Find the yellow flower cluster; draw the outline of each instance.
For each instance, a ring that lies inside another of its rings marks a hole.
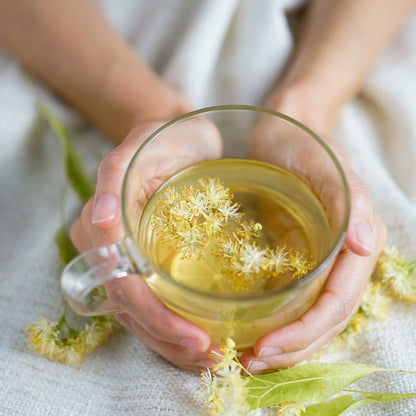
[[[239,205],[232,202],[232,195],[229,189],[224,187],[218,179],[210,178],[206,180],[200,179],[198,182],[201,187],[184,186],[179,194],[173,187],[168,188],[163,194],[156,205],[155,211],[152,216],[151,224],[163,242],[175,247],[185,255],[200,254],[202,249],[213,239],[217,238],[233,223],[237,223],[242,215],[238,213]]]
[[[357,311],[351,319],[347,327],[342,333],[337,336],[327,348],[331,351],[335,351],[340,347],[346,345],[350,347],[355,348],[359,336],[364,333],[370,321],[373,319],[380,321],[387,319],[389,312],[390,306],[392,302],[390,297],[386,293],[381,283],[370,281],[367,285],[363,294],[360,305]]]
[[[416,260],[407,261],[404,256],[399,253],[396,247],[392,246],[393,247],[386,247],[379,259],[377,269],[377,274],[381,281],[386,284],[393,295],[405,303],[411,303],[416,301],[416,276],[415,272],[416,264]]]
[[[210,369],[204,370],[201,374],[202,383],[199,392],[202,400],[209,410],[209,416],[254,416],[258,414],[257,409],[252,410],[246,400],[249,392],[247,386],[250,377],[253,377],[241,364],[238,359],[234,341],[229,337],[221,348],[221,354],[213,351],[210,356],[219,362]],[[289,402],[284,402],[274,406],[277,416],[301,416],[305,411],[305,407],[302,403],[293,401]],[[248,377],[243,375],[244,372]]]
[[[229,337],[224,345],[221,349],[221,354],[214,352],[211,353],[212,358],[220,360],[212,369],[213,373],[208,369],[201,373],[202,384],[200,389],[200,393],[203,403],[208,407],[210,416],[224,415],[235,416],[246,416],[253,414],[250,410],[249,406],[245,399],[246,395],[246,385],[248,381],[246,377],[241,377],[241,371],[245,369],[238,361],[234,343]]]
[[[405,303],[411,303],[416,301],[416,277],[415,272],[416,264],[416,260],[406,260],[404,256],[399,253],[396,247],[392,246],[386,246],[383,251],[378,261],[373,280],[368,283],[362,297],[360,306],[357,312],[351,319],[345,331],[338,335],[328,347],[329,350],[336,350],[342,345],[347,345],[351,347],[355,347],[358,336],[364,332],[372,319],[383,321],[388,317],[393,298]]]
[[[184,186],[178,193],[174,188],[170,187],[160,196],[151,220],[152,227],[162,243],[169,245],[182,253],[185,258],[195,254],[200,256],[209,243],[215,242],[214,253],[223,268],[221,272],[222,276],[228,278],[235,290],[259,284],[265,284],[267,280],[282,273],[289,272],[296,278],[303,278],[316,264],[303,252],[288,249],[284,246],[273,248],[267,247],[261,248],[257,241],[262,229],[262,225],[251,220],[245,222],[243,213],[239,212],[240,205],[234,202],[231,190],[223,185],[218,178],[207,178],[198,180],[200,187]]]
[[[51,360],[71,365],[80,363],[83,360],[84,356],[106,341],[107,339],[118,331],[119,327],[113,316],[101,316],[99,317],[92,317],[90,323],[86,324],[83,330],[77,331],[71,328],[63,317],[57,322],[53,322],[43,317],[28,327],[30,348],[35,352],[47,357]]]

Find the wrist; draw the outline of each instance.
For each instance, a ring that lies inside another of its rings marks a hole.
[[[137,56],[132,56],[125,59],[116,59],[109,65],[104,77],[102,84],[97,86],[93,95],[93,101],[85,112],[92,122],[109,137],[119,143],[137,123],[171,119],[191,110],[191,106],[181,94],[164,83],[148,66],[141,62]]]
[[[270,95],[265,106],[275,111],[281,112],[301,122],[321,136],[329,136],[335,129],[339,114],[346,100],[339,96],[328,93],[328,88],[320,82],[304,79],[293,82],[284,82]]]

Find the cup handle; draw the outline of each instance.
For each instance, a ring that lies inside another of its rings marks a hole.
[[[69,262],[62,272],[61,281],[61,285],[64,297],[73,311],[80,315],[89,316],[94,316],[112,313],[119,313],[123,311],[107,299],[104,283],[133,274],[141,273],[137,267],[133,267],[133,263],[127,253],[126,246],[129,242],[125,240],[124,241],[100,247],[96,247],[82,253]]]

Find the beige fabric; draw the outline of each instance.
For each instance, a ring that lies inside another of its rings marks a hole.
[[[205,414],[196,396],[199,376],[172,367],[128,333],[122,333],[94,352],[80,365],[69,367],[51,362],[28,351],[24,328],[42,314],[52,318],[59,316],[60,295],[59,282],[60,268],[52,235],[60,224],[60,202],[65,184],[60,146],[53,134],[40,122],[35,104],[36,94],[40,94],[76,132],[73,139],[86,158],[89,169],[94,172],[97,164],[96,153],[105,154],[111,146],[98,133],[85,124],[77,114],[60,103],[44,88],[31,85],[20,68],[5,55],[0,55],[0,64],[0,415],[111,416],[115,415],[174,416]],[[284,11],[295,3],[290,1],[255,0],[145,1],[104,1],[100,2],[113,25],[173,85],[182,90],[196,107],[222,103],[240,103],[259,104],[275,80],[291,49],[291,40]],[[355,167],[371,191],[377,208],[389,228],[390,240],[409,256],[416,256],[416,17],[413,15],[401,36],[380,61],[367,83],[362,96],[343,111],[337,135],[350,156]],[[354,351],[330,359],[364,362],[391,368],[416,369],[416,305],[408,307],[396,305],[390,318],[386,322],[372,324]],[[384,374],[375,376],[361,387],[378,391],[416,392],[416,376]],[[390,416],[416,414],[416,401],[370,407],[355,415]],[[66,217],[72,217],[79,206],[70,192],[67,196]],[[256,50],[256,66],[252,63],[251,50]],[[199,37],[189,32],[193,27],[198,29]]]

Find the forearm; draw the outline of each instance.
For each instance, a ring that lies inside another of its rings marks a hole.
[[[171,118],[187,110],[188,105],[180,95],[164,84],[150,68],[138,58],[133,49],[112,31],[94,2],[90,0],[57,1],[53,0],[0,0],[0,44],[26,67],[76,107],[92,122],[113,140],[120,141],[130,129],[134,121]]]
[[[314,103],[315,111],[329,111],[338,112],[342,105],[357,94],[366,78],[372,66],[382,51],[390,44],[400,30],[415,4],[415,0],[313,0],[308,7],[306,18],[296,51],[286,70],[279,88],[299,90],[306,100]]]

